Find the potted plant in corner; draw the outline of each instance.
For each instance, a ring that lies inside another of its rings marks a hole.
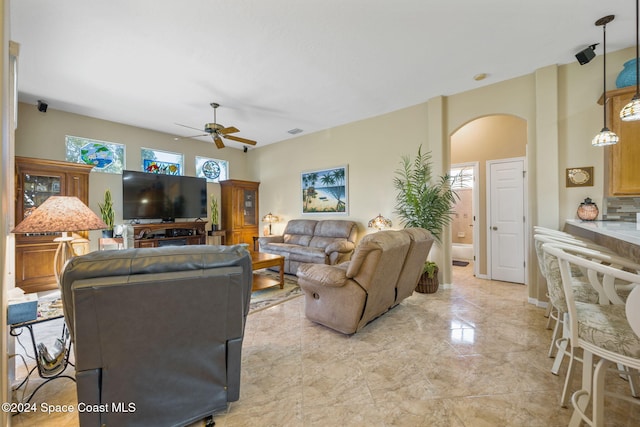
[[[114,214],[111,194],[109,189],[106,189],[104,197],[104,203],[98,203],[102,219],[107,225],[107,229],[102,232],[103,237],[107,237],[109,238],[113,237],[114,221]]]
[[[431,232],[436,242],[441,243],[442,232],[444,227],[450,223],[453,211],[453,206],[458,196],[452,188],[454,183],[461,177],[447,174],[437,177],[433,176],[430,152],[423,154],[420,146],[416,157],[413,161],[407,156],[403,156],[401,162],[401,168],[397,170],[394,180],[394,186],[398,192],[396,199],[396,212],[405,228],[410,227],[418,227],[423,228]],[[423,273],[416,288],[417,292],[428,293],[436,292],[438,288],[438,267],[435,262],[427,260],[423,269]]]
[[[432,293],[436,292],[439,286],[438,275],[439,269],[437,263],[428,260],[424,263],[422,274],[420,278],[416,287],[416,291],[423,293]]]
[[[219,226],[219,219],[218,202],[215,196],[212,195],[210,200],[211,218],[211,230],[213,231],[217,231]]]

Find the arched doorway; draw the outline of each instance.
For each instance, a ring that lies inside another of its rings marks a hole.
[[[493,161],[516,158],[526,158],[527,144],[527,124],[525,120],[511,115],[501,114],[496,114],[475,119],[462,126],[450,136],[451,154],[451,164],[459,164],[478,163],[478,172],[475,178],[475,184],[478,188],[477,195],[479,199],[473,202],[479,207],[476,213],[477,239],[473,243],[476,256],[475,263],[476,276],[480,278],[490,278],[491,266],[487,263],[490,259],[489,234],[489,222],[487,215],[490,201],[488,197],[488,164]]]

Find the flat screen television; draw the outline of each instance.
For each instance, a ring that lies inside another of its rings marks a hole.
[[[148,219],[158,219],[164,221],[173,221],[177,218],[189,219],[207,218],[207,197],[206,178],[157,174],[125,170],[122,175],[123,191],[123,219],[127,220]]]

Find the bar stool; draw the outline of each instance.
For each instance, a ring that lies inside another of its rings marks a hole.
[[[604,382],[605,374],[614,363],[635,370],[640,369],[640,337],[634,333],[626,317],[624,305],[601,300],[598,304],[583,303],[575,299],[572,287],[574,280],[573,272],[579,267],[587,270],[590,284],[602,295],[601,285],[605,290],[604,295],[616,294],[615,283],[620,281],[640,285],[640,274],[614,267],[620,260],[612,258],[608,265],[589,259],[591,255],[588,250],[558,243],[547,243],[542,246],[546,256],[553,257],[556,261],[547,264],[549,276],[556,281],[559,272],[567,307],[571,349],[573,355],[578,347],[583,349],[582,388],[573,394],[572,401],[574,412],[569,425],[578,426],[583,420],[595,427],[603,426],[604,420]],[[606,393],[618,398],[638,404],[638,400],[625,395]],[[588,418],[585,411],[590,401],[592,405],[592,419]],[[594,356],[600,357],[594,368]],[[571,367],[568,376],[572,373]],[[622,373],[627,375],[628,371]]]

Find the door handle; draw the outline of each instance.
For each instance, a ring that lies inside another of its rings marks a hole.
[[[498,227],[496,226],[494,226],[490,228],[493,230],[496,231],[498,230]]]

